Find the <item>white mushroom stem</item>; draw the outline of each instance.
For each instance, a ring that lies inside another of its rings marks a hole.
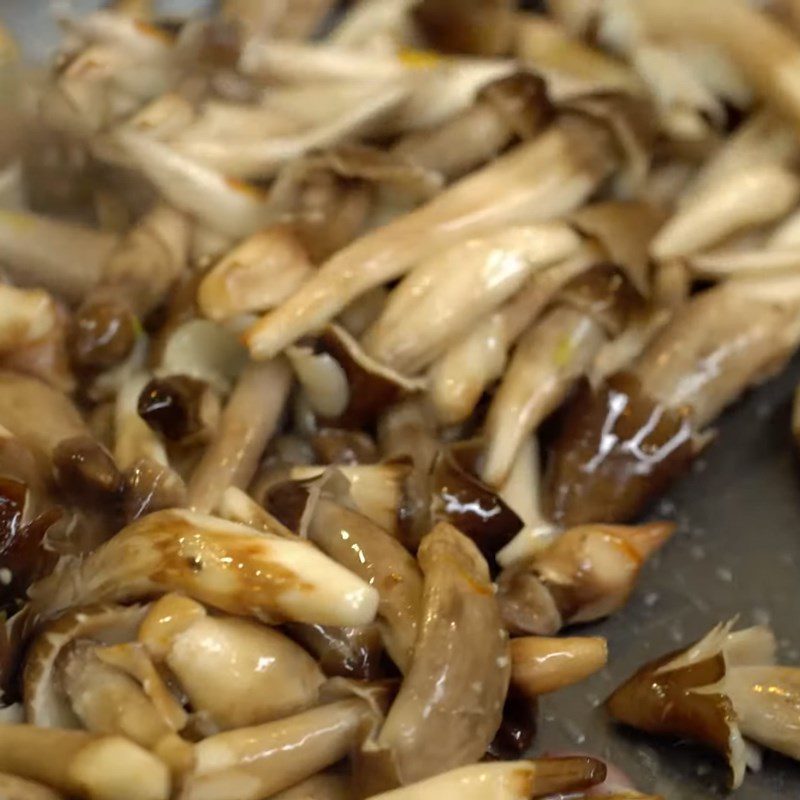
[[[235,615],[250,615],[266,621],[283,620],[347,626],[365,625],[374,619],[378,602],[377,592],[305,541],[277,537],[222,519],[186,511],[171,510],[153,513],[130,525],[83,560],[70,561],[31,588],[34,611],[52,615],[72,606],[131,599],[180,590],[199,601]]]
[[[648,37],[697,40],[719,47],[742,71],[746,78],[766,101],[796,124],[800,124],[800,85],[794,78],[796,71],[800,70],[800,48],[793,37],[767,16],[740,0],[637,0],[617,6],[623,10],[620,17],[629,16],[629,20],[619,19],[620,26],[627,23]]]
[[[521,338],[490,407],[485,428],[487,443],[481,478],[492,486],[500,486],[506,480],[523,441],[534,432],[543,419],[560,405],[577,378],[584,374],[607,337],[601,325],[590,316],[574,308],[563,306],[551,310]]]
[[[228,486],[246,487],[254,475],[259,460],[269,440],[274,433],[288,396],[291,382],[290,370],[283,358],[271,361],[248,365],[241,374],[222,413],[217,431],[191,477],[188,488],[190,506],[201,511],[209,511],[217,506]]]
[[[357,745],[361,726],[369,713],[369,707],[365,700],[350,699],[337,702],[278,721],[208,737],[195,746],[195,768],[186,780],[179,800],[260,800],[293,785],[339,761]]]
[[[295,234],[288,227],[275,225],[255,233],[228,252],[204,277],[198,288],[197,300],[202,313],[210,319],[219,321],[235,315],[277,307],[293,293],[313,271],[308,255]]]
[[[749,170],[725,176],[688,199],[660,231],[652,243],[651,252],[654,257],[662,260],[696,253],[717,243],[732,233],[773,221],[788,212],[800,198],[800,180],[788,169],[773,165],[763,165]]]
[[[6,800],[63,800],[63,796],[40,784],[25,780],[12,775],[4,774],[0,774],[0,795]]]
[[[767,248],[739,251],[730,251],[720,250],[701,253],[690,258],[689,263],[693,273],[702,277],[717,280],[735,277],[754,277],[800,271],[800,246],[785,249]]]
[[[269,221],[272,214],[268,198],[263,191],[253,186],[225,176],[206,166],[200,164],[163,143],[133,131],[119,131],[116,138],[138,167],[173,206],[196,217],[209,228],[232,237],[246,236],[261,228]]]
[[[469,418],[485,389],[497,378],[501,376],[506,365],[508,352],[520,335],[525,331],[560,288],[598,260],[601,256],[594,247],[586,245],[577,256],[535,273],[516,295],[462,336],[461,341],[456,342],[433,364],[429,374],[429,392],[439,419],[445,424],[456,424]]]
[[[535,140],[521,146],[452,186],[426,205],[361,238],[335,255],[287,301],[261,319],[246,332],[245,340],[255,358],[268,358],[309,331],[320,328],[360,295],[407,272],[414,264],[434,251],[500,226],[556,217],[578,206],[613,169],[615,159],[609,141],[599,129],[588,129],[586,121],[574,119],[559,122]]]
[[[524,526],[505,547],[496,554],[496,561],[503,567],[525,560],[550,545],[559,531],[544,516],[540,508],[541,478],[539,445],[536,436],[531,436],[521,446],[505,482],[499,490],[500,496],[523,521]]]
[[[490,797],[494,800],[528,800],[588,786],[603,781],[602,763],[586,758],[575,757],[476,764],[459,768],[408,786],[374,796],[373,800],[485,800]]]
[[[347,775],[335,772],[327,772],[314,776],[291,788],[274,796],[271,800],[352,800],[351,779]],[[19,800],[27,800],[25,797]],[[31,800],[39,800],[37,797]]]
[[[0,353],[25,346],[42,339],[52,332],[58,322],[56,305],[48,293],[39,289],[21,289],[5,284],[0,284]]]
[[[376,359],[401,371],[413,374],[426,366],[473,324],[515,294],[534,271],[543,269],[574,254],[580,243],[578,236],[569,226],[559,223],[542,224],[507,228],[483,238],[468,240],[424,261],[393,291],[381,316],[363,338],[364,348]]]
[[[228,520],[246,525],[252,528],[281,536],[292,538],[296,535],[284,526],[258,503],[246,492],[236,487],[230,486],[224,493],[216,511],[220,516]]]
[[[105,263],[117,243],[117,237],[109,233],[27,212],[0,209],[0,258],[9,275],[20,285],[47,289],[71,302],[81,300],[100,278]]]
[[[120,470],[126,470],[141,458],[147,458],[163,466],[169,466],[169,460],[165,447],[157,435],[138,414],[138,402],[142,391],[152,377],[147,373],[140,372],[133,375],[119,388],[115,403],[115,438],[114,455],[115,461]]]
[[[78,731],[40,728],[29,725],[0,725],[0,770],[45,784],[68,795],[87,800],[167,800],[170,794],[170,777],[166,765],[153,755],[129,740],[116,736],[100,736]]]

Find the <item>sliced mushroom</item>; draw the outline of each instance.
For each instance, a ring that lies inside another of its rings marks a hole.
[[[573,757],[569,758],[549,758],[527,761],[485,763],[457,768],[406,787],[376,795],[374,800],[482,800],[488,795],[499,800],[525,800],[553,795],[565,792],[569,793],[602,782],[605,776],[605,767],[603,763],[592,758]]]
[[[188,500],[190,507],[207,512],[216,507],[228,486],[245,487],[255,474],[258,462],[270,438],[274,434],[290,389],[290,377],[288,368],[284,360],[278,359],[260,364],[252,364],[244,369],[222,412],[216,433],[194,471],[188,485]]]
[[[55,676],[56,665],[63,651],[73,643],[82,640],[87,640],[102,644],[112,644],[133,640],[146,610],[141,606],[128,606],[98,605],[68,612],[55,621],[46,625],[38,634],[27,655],[23,677],[23,690],[26,720],[38,726],[67,728],[78,726],[78,721],[59,689]]]
[[[363,340],[365,348],[376,359],[405,372],[414,373],[424,368],[476,321],[492,311],[518,291],[533,272],[569,257],[578,249],[579,239],[563,224],[550,223],[533,226],[507,228],[479,239],[468,240],[424,261],[412,271],[392,293],[380,318],[367,332]]]
[[[645,560],[667,541],[674,531],[674,524],[661,522],[635,526],[591,525],[571,528],[546,549],[529,559],[504,570],[498,580],[498,599],[505,624],[511,632],[552,636],[565,625],[596,620],[615,612],[625,604]]]
[[[294,714],[314,704],[324,677],[314,660],[301,648],[279,632],[247,620],[209,616],[199,604],[190,609],[188,599],[178,599],[179,605],[168,596],[155,605],[143,623],[144,640],[167,665],[188,697],[194,711],[205,715],[220,730],[251,726]]]
[[[599,251],[593,247],[586,246],[575,256],[541,271],[535,272],[517,294],[455,342],[432,367],[429,374],[430,394],[440,420],[447,425],[465,421],[474,410],[483,392],[494,380],[502,375],[507,361],[508,353],[516,341],[538,316],[560,289],[571,280],[599,261]]]
[[[529,698],[535,698],[542,694],[558,690],[582,681],[605,666],[608,656],[606,640],[600,637],[566,637],[552,638],[532,636],[511,639],[510,645],[512,666],[511,681],[513,686]]]
[[[79,731],[35,727],[31,725],[0,725],[0,769],[23,778],[40,782],[66,794],[87,800],[167,800],[170,794],[170,777],[166,765],[155,756],[127,739],[117,736],[94,735]]]
[[[180,793],[181,800],[259,800],[285,789],[330,766],[347,755],[358,742],[362,725],[371,713],[367,703],[359,698],[336,702],[278,721],[218,734],[207,738],[195,745],[195,764]]]
[[[482,476],[489,485],[499,486],[505,482],[522,442],[533,433],[545,418],[561,404],[577,380],[588,371],[594,358],[607,338],[620,330],[634,300],[627,280],[616,271],[601,267],[573,280],[554,301],[553,308],[522,337],[490,407],[485,426],[487,444]]]
[[[585,388],[572,404],[549,464],[546,510],[556,522],[570,525],[602,519],[620,522],[632,518],[687,465],[697,448],[696,435],[747,387],[772,373],[793,352],[799,337],[797,279],[793,277],[754,280],[744,279],[725,283],[697,295],[677,312],[672,320],[635,361],[629,373],[618,373],[594,393]]]
[[[83,560],[68,562],[53,574],[32,587],[33,609],[53,615],[67,608],[90,603],[134,599],[159,592],[184,591],[199,601],[233,614],[250,615],[268,621],[277,619],[337,625],[362,625],[372,621],[378,602],[377,592],[304,541],[278,537],[214,517],[186,511],[175,510],[155,512],[130,525]]]
[[[391,752],[400,783],[414,782],[474,761],[484,753],[500,724],[510,671],[508,645],[484,559],[468,539],[447,523],[439,523],[420,545],[418,558],[424,577],[423,609],[417,642],[409,670],[377,740],[378,749]],[[469,639],[463,635],[466,629],[471,632]]]
[[[278,309],[265,316],[246,333],[247,346],[257,358],[267,358],[309,331],[328,321],[359,295],[406,272],[414,263],[434,250],[503,224],[554,217],[577,206],[613,168],[614,158],[610,141],[586,120],[571,119],[562,121],[535,139],[461,181],[421,208],[358,240],[328,261],[315,276]],[[498,192],[502,192],[503,202],[495,202]]]
[[[310,276],[312,269],[307,253],[292,230],[286,226],[275,225],[253,234],[226,254],[204,277],[198,289],[198,303],[204,315],[213,320],[220,320],[243,313],[265,310],[279,306]]]
[[[794,685],[796,669],[774,666],[775,640],[770,629],[758,627],[732,633],[732,623],[717,625],[702,639],[687,649],[660,658],[645,666],[614,692],[607,702],[607,709],[616,720],[648,732],[683,737],[698,741],[719,752],[727,759],[731,772],[731,784],[734,789],[741,784],[746,766],[746,745],[742,735],[796,758],[800,755],[797,748],[797,699]]]
[[[415,645],[422,598],[422,577],[413,558],[397,540],[376,525],[368,518],[334,501],[336,489],[326,491],[324,484],[317,493],[313,492],[304,515],[307,519],[305,534],[327,554],[374,587],[379,593],[378,618],[385,647],[389,655],[402,672],[407,671]]]

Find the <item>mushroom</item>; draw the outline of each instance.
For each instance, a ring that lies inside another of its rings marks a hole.
[[[606,640],[600,637],[565,637],[551,638],[540,636],[512,638],[510,644],[512,669],[511,684],[528,698],[534,699],[539,696],[580,682],[604,667],[608,657]]]
[[[517,293],[497,310],[463,334],[460,341],[454,342],[432,367],[429,373],[429,392],[439,418],[445,424],[455,424],[465,421],[474,410],[484,391],[494,380],[502,375],[506,364],[509,350],[563,286],[599,260],[599,253],[594,246],[584,246],[578,254],[560,263],[534,273]]]
[[[308,779],[293,787],[275,795],[273,800],[348,800],[352,797],[349,777],[332,771],[321,773]]]
[[[182,591],[199,601],[231,614],[254,616],[265,621],[286,620],[336,625],[361,625],[372,621],[378,602],[377,592],[306,542],[277,537],[234,523],[187,510],[158,511],[134,522],[81,561],[71,560],[31,588],[34,612],[53,615],[73,606],[99,602],[129,601],[161,592]]]
[[[183,800],[259,800],[285,789],[330,766],[347,755],[358,743],[362,726],[372,713],[367,702],[361,699],[354,698],[331,703],[281,720],[253,727],[237,729],[208,737],[194,746],[194,767],[187,776],[179,797]]]
[[[373,422],[385,408],[404,397],[424,389],[424,381],[408,377],[369,355],[345,329],[337,325],[328,325],[312,348],[300,346],[290,348],[287,352],[313,409],[329,424],[353,428],[361,427]]]
[[[383,650],[381,632],[376,624],[356,627],[344,627],[313,624],[295,624],[287,626],[288,633],[308,650],[312,653],[327,677],[340,677],[365,681],[376,680],[382,672],[382,658]]]
[[[6,800],[62,800],[62,796],[57,794],[53,791],[41,784],[19,778],[12,775],[4,774],[0,774],[0,792]]]
[[[72,303],[81,300],[100,279],[104,265],[117,243],[117,237],[113,234],[23,211],[14,211],[2,209],[0,213],[0,256],[8,273],[19,285],[45,289]]]
[[[231,250],[205,275],[198,288],[198,305],[205,316],[216,321],[244,313],[267,310],[278,306],[292,294],[311,274],[312,268],[307,254],[292,229],[284,225],[274,225],[252,235]]]
[[[248,35],[273,37],[279,40],[286,39],[304,39],[314,34],[330,11],[333,4],[332,0],[301,0],[292,4],[266,7],[255,0],[224,0],[222,7],[223,18],[234,22],[243,28]]]
[[[209,616],[202,607],[185,598],[180,598],[180,607],[168,596],[155,603],[143,622],[141,636],[156,656],[166,664],[188,697],[194,712],[201,714],[220,730],[246,727],[282,718],[306,709],[314,704],[325,677],[316,663],[304,650],[278,631],[248,620]]]
[[[326,463],[342,465],[372,464],[378,462],[379,458],[376,444],[370,435],[361,431],[332,428],[321,428],[311,436],[311,445],[318,459]]]
[[[155,756],[129,740],[119,736],[95,735],[81,731],[20,725],[0,725],[0,770],[22,778],[40,782],[68,795],[87,800],[166,800],[170,795],[170,777],[166,765]]]
[[[197,218],[211,229],[232,237],[242,237],[253,233],[272,220],[268,197],[256,186],[231,178],[193,160],[166,144],[131,130],[117,131],[116,138],[137,167],[156,187],[174,207]]]
[[[139,416],[155,431],[168,441],[184,444],[193,444],[207,442],[216,431],[220,414],[219,398],[206,382],[184,375],[172,375],[161,378],[151,379],[144,387],[139,395],[137,407]]]
[[[492,486],[502,485],[508,476],[521,445],[537,428],[545,418],[561,404],[578,379],[588,371],[601,346],[624,326],[624,321],[634,300],[634,296],[626,278],[613,269],[599,267],[575,278],[555,299],[549,312],[530,328],[520,341],[491,404],[485,423],[486,449],[481,477]]]
[[[100,279],[84,299],[72,323],[69,340],[72,359],[81,368],[106,369],[115,365],[130,355],[137,337],[137,319],[145,316],[161,302],[186,265],[189,240],[189,222],[184,215],[165,205],[157,205],[125,236],[104,265]]]
[[[312,488],[304,515],[304,534],[325,553],[374,587],[379,594],[378,623],[387,652],[401,671],[406,672],[410,663],[416,640],[422,600],[422,577],[414,559],[400,543],[368,518],[336,501],[341,489],[335,486],[336,475],[327,480],[322,479],[320,488]]]
[[[670,538],[675,528],[673,523],[658,522],[637,526],[587,525],[569,529],[544,550],[535,554],[528,560],[513,565],[502,572],[497,583],[498,600],[506,627],[513,633],[552,636],[566,625],[597,620],[615,612],[625,604],[644,562]]]
[[[145,608],[138,605],[129,606],[98,605],[69,611],[54,621],[46,624],[37,634],[28,652],[23,673],[23,695],[27,722],[43,727],[69,728],[78,726],[78,721],[72,709],[61,691],[56,677],[59,661],[64,651],[76,642],[89,641],[102,645],[115,644],[135,639],[138,627],[145,614]]]
[[[474,764],[451,770],[402,788],[375,795],[373,800],[483,800],[487,795],[498,800],[525,800],[560,794],[565,792],[572,796],[573,792],[602,782],[605,776],[605,767],[602,762],[588,757],[569,757]]]
[[[472,543],[454,527],[446,523],[438,523],[423,540],[418,551],[418,560],[424,576],[424,587],[419,632],[409,669],[377,739],[378,753],[388,750],[397,769],[397,779],[403,784],[421,780],[476,760],[482,756],[500,724],[510,671],[507,639],[491,585],[486,562]],[[463,635],[465,630],[472,631],[469,640]]]
[[[584,388],[572,403],[548,464],[546,511],[558,524],[579,524],[600,518],[614,522],[631,519],[683,469],[699,447],[698,433],[746,388],[768,375],[788,358],[800,337],[796,279],[792,276],[766,279],[742,279],[722,284],[699,294],[681,308],[632,365],[629,371],[612,376],[604,386],[594,391]]]
[[[468,0],[464,3],[457,0],[422,0],[413,9],[414,19],[425,37],[436,49],[448,52],[487,56],[504,55],[511,49],[515,17],[513,0]]]
[[[57,309],[53,300],[48,293],[39,289],[21,289],[0,283],[0,352],[4,353],[36,342],[49,335],[58,323]]]
[[[578,237],[566,226],[560,223],[544,224],[506,228],[481,238],[466,240],[420,263],[392,292],[382,314],[363,337],[364,348],[376,359],[401,371],[413,374],[427,366],[445,349],[467,331],[473,323],[492,311],[515,294],[534,272],[572,256],[579,246]]]
[[[561,120],[531,142],[524,144],[446,190],[429,203],[355,242],[334,256],[284,304],[255,323],[245,334],[246,343],[255,357],[266,358],[328,321],[359,295],[385,282],[399,277],[432,251],[504,224],[554,217],[577,206],[613,168],[614,159],[610,141],[590,122],[578,118]],[[494,200],[500,192],[503,202]]]
[[[268,441],[274,434],[290,388],[289,368],[281,358],[272,361],[248,365],[242,372],[221,414],[217,430],[189,480],[188,489],[188,504],[194,509],[207,512],[216,507],[228,486],[246,487],[255,473],[260,458]]]
[[[800,756],[797,725],[797,668],[774,666],[776,642],[769,628],[756,627],[732,633],[733,623],[716,625],[705,637],[687,649],[662,657],[644,667],[614,692],[607,702],[607,709],[616,720],[649,732],[697,740],[720,753],[727,759],[731,772],[731,786],[736,789],[743,780],[747,757],[745,737],[796,759]]]

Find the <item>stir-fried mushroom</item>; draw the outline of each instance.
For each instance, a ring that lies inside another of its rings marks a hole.
[[[617,690],[607,702],[608,711],[619,721],[650,732],[684,737],[698,741],[721,753],[728,761],[733,789],[742,784],[747,758],[744,737],[796,759],[800,756],[797,722],[798,697],[797,668],[775,666],[775,638],[768,628],[758,627],[732,632],[733,623],[717,625],[702,639],[687,649],[665,656],[645,666]]]
[[[633,517],[686,466],[699,446],[697,439],[703,428],[747,387],[765,378],[786,360],[797,345],[800,328],[796,281],[795,277],[726,282],[693,298],[632,364],[630,371],[612,376],[606,385],[594,391],[585,388],[573,402],[550,460],[548,481],[547,510],[557,522],[570,525],[597,520],[624,521]]]
[[[196,513],[175,510],[153,513],[128,526],[82,561],[66,561],[49,577],[32,586],[33,608],[41,614],[54,615],[69,607],[93,603],[135,599],[158,592],[183,591],[200,601],[230,613],[253,616],[270,621],[276,619],[338,625],[361,625],[372,621],[378,601],[377,592],[306,542],[269,535],[236,523]]]
[[[323,625],[308,625],[292,624],[288,626],[288,633],[313,654],[328,677],[340,677],[366,681],[375,680],[383,673],[381,661],[383,652],[381,633],[376,624],[357,627],[339,627]]]
[[[531,142],[519,146],[490,165],[465,178],[424,206],[361,238],[331,259],[283,305],[260,320],[246,334],[247,343],[254,357],[267,358],[312,329],[326,322],[359,295],[408,271],[415,262],[437,249],[504,224],[554,217],[573,208],[589,195],[614,166],[615,156],[612,143],[605,132],[586,119],[566,118],[557,123]]]
[[[378,752],[388,751],[398,775],[385,775],[385,780],[409,783],[473,761],[483,754],[499,726],[510,672],[507,636],[500,623],[500,616],[484,559],[468,539],[447,523],[439,523],[421,543],[418,558],[425,579],[419,633],[409,669],[376,743]],[[468,629],[472,633],[469,641],[463,635]]]
[[[62,800],[62,796],[53,791],[41,784],[30,781],[10,775],[4,774],[0,774],[0,791],[6,800]]]
[[[588,525],[570,529],[547,548],[526,561],[515,564],[502,572],[498,580],[498,600],[505,624],[511,632],[549,636],[556,633],[565,625],[601,619],[622,607],[628,599],[643,563],[670,538],[676,527],[671,523],[650,523],[638,526]]]

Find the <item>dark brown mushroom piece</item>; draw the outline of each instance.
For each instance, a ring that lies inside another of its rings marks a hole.
[[[382,662],[383,647],[379,629],[375,624],[362,627],[341,627],[313,624],[295,624],[287,625],[287,633],[310,652],[316,658],[326,676],[349,678],[362,681],[373,681],[382,677],[384,672]]]
[[[168,441],[184,444],[206,441],[210,438],[219,420],[220,410],[219,398],[206,382],[186,375],[170,375],[160,378],[154,378],[143,389],[138,402],[138,413],[152,429]]]
[[[485,56],[507,55],[513,45],[516,0],[424,0],[413,9],[414,18],[429,43],[437,49],[446,52]]]
[[[92,437],[76,437],[60,442],[53,452],[53,469],[56,482],[69,499],[76,503],[86,502],[95,505],[104,505],[113,507],[118,500],[122,489],[122,476],[114,461],[113,456]]]
[[[379,459],[377,446],[372,438],[366,433],[361,431],[332,428],[322,428],[310,437],[310,444],[318,460],[318,463],[348,465],[377,463]]]
[[[501,725],[488,749],[488,754],[491,758],[501,760],[513,760],[521,758],[525,753],[529,752],[534,742],[537,729],[537,703],[512,686],[509,690],[503,708],[503,713]]]

